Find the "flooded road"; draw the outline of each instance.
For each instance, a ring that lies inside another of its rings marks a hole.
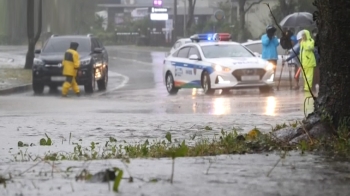
[[[201,90],[194,89],[180,90],[177,96],[169,96],[162,81],[162,63],[165,53],[133,50],[124,51],[117,47],[109,47],[110,63],[110,80],[107,92],[99,92],[91,96],[61,98],[59,92],[55,94],[46,93],[42,96],[33,96],[33,92],[0,97],[0,166],[0,175],[11,172],[24,171],[35,163],[13,163],[13,155],[21,150],[29,153],[42,155],[49,150],[54,151],[73,151],[73,145],[61,145],[62,141],[68,140],[71,132],[73,141],[83,140],[83,145],[88,146],[91,141],[104,142],[110,137],[131,142],[164,138],[167,131],[171,132],[173,138],[187,139],[194,134],[206,137],[211,137],[222,129],[227,130],[237,129],[242,132],[246,132],[256,127],[268,133],[274,125],[286,122],[294,122],[304,117],[304,98],[310,95],[300,91],[291,91],[287,88],[268,94],[260,94],[257,89],[245,90],[235,90],[227,95],[221,95],[219,91],[213,96],[204,96]],[[170,177],[171,167],[171,159],[153,160],[131,160],[129,169],[134,177],[142,178],[134,183],[121,182],[121,195],[257,195],[348,195],[349,168],[347,163],[325,162],[320,157],[308,155],[302,156],[296,154],[287,158],[275,168],[270,177],[265,176],[280,157],[276,155],[264,156],[266,155],[223,156],[217,157],[206,175],[209,162],[204,158],[184,158],[176,160],[175,181],[172,186],[166,180]],[[78,173],[86,163],[66,161],[61,161],[56,167],[62,171],[51,180],[51,176],[38,176],[38,172],[47,173],[52,169],[50,165],[41,164],[33,168],[34,172],[25,173],[24,177],[16,177],[14,183],[7,184],[7,188],[0,187],[0,195],[42,195],[48,193],[52,195],[116,195],[108,191],[107,184],[94,184],[75,182],[73,174],[66,178],[63,171],[72,166],[80,166],[73,173]],[[96,172],[111,166],[122,166],[120,161],[89,161],[89,169]],[[39,140],[46,134],[52,138],[54,145],[49,147],[38,147]],[[35,143],[36,147],[17,148],[18,140],[28,144]],[[312,101],[306,103],[307,113],[312,111]],[[153,178],[160,179],[155,183],[148,182]],[[203,129],[210,126],[212,130]],[[332,167],[338,164],[342,167]]]

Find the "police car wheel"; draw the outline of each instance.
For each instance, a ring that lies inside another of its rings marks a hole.
[[[175,87],[174,82],[174,81],[173,77],[171,73],[168,73],[166,76],[166,86],[167,90],[170,95],[174,95],[177,94],[177,93],[179,89]]]
[[[202,81],[202,85],[204,93],[207,95],[211,95],[215,93],[215,90],[213,89],[211,89],[211,83],[209,75],[206,71],[203,75]]]

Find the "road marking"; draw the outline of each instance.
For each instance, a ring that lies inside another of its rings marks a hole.
[[[113,74],[117,76],[117,75],[123,78],[121,84],[120,84],[116,87],[111,90],[115,90],[125,87],[126,85],[129,81],[129,77],[125,75],[114,72],[112,72]],[[110,70],[109,72],[111,72]]]
[[[129,77],[125,75],[115,72],[111,71],[107,71],[109,72],[108,74],[116,77],[120,76],[118,77],[122,77],[122,82],[117,86],[111,89],[109,89],[108,88],[107,86],[107,89],[109,90],[104,91],[104,92],[100,94],[96,94],[96,96],[99,96],[104,95],[108,93],[122,88],[126,86],[129,81]]]

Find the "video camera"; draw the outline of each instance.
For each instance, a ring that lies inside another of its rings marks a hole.
[[[293,35],[293,33],[292,32],[288,30],[288,31],[282,33],[282,35],[280,39],[280,44],[282,48],[286,50],[290,50],[293,47],[291,38]]]

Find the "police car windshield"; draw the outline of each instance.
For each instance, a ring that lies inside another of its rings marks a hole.
[[[203,53],[205,58],[225,58],[244,57],[254,57],[254,55],[242,46],[240,45],[223,45],[219,44],[217,45],[213,45],[201,46]]]
[[[56,37],[58,38],[53,38],[48,40],[48,41],[45,45],[42,51],[44,53],[63,53],[68,49],[69,49],[71,41],[72,42],[76,42],[79,44],[78,48],[78,52],[83,53],[91,52],[91,47],[90,42],[88,38],[78,38],[74,37],[70,38],[63,38]]]

